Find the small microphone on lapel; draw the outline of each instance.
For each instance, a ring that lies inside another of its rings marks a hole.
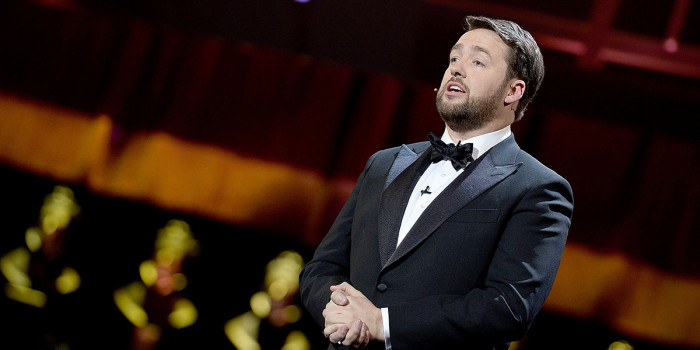
[[[426,186],[426,189],[420,191],[421,195],[421,196],[425,194],[431,194],[433,193],[428,190],[430,189],[429,186]]]

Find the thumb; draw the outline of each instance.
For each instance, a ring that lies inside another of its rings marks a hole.
[[[339,306],[344,306],[348,304],[347,294],[344,291],[340,290],[336,290],[332,292],[331,297],[331,301],[335,304]]]
[[[341,291],[345,292],[348,296],[358,297],[359,296],[364,296],[364,295],[348,283],[344,282],[339,285],[335,285],[330,287],[331,291],[333,292],[337,291]]]

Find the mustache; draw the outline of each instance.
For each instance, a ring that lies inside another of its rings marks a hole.
[[[456,83],[460,85],[463,89],[465,93],[469,93],[469,89],[464,83],[463,79],[458,77],[453,76],[442,86],[439,92],[441,94],[445,92],[447,88],[447,86],[451,83]]]

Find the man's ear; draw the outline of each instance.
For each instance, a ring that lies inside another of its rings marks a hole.
[[[509,83],[508,92],[504,101],[506,105],[516,102],[521,99],[524,93],[525,89],[525,83],[523,80],[515,79]]]

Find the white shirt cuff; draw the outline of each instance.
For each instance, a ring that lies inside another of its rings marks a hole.
[[[389,321],[389,317],[388,308],[384,307],[385,308],[381,308],[383,324],[384,329],[385,345],[386,350],[392,350],[392,348],[390,340]]]

